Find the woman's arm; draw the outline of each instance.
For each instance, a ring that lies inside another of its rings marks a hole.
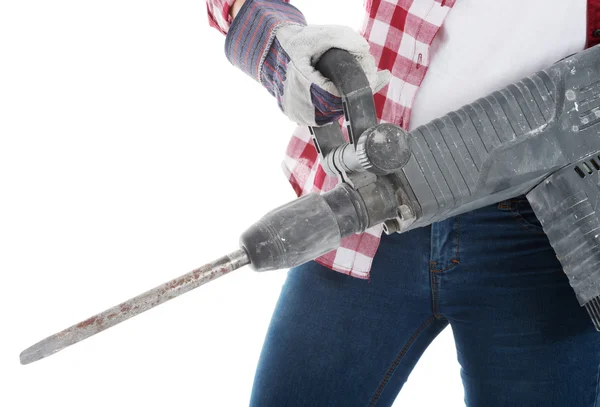
[[[237,14],[237,13],[242,6],[244,4],[245,0],[236,0],[234,4],[232,5],[230,13],[233,19],[234,18],[235,18]]]

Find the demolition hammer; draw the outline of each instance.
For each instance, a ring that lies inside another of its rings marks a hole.
[[[298,266],[339,247],[342,238],[381,224],[385,233],[401,233],[494,203],[525,194],[557,255],[581,306],[585,307],[596,328],[600,329],[600,64],[600,45],[567,57],[547,68],[409,132],[391,123],[378,124],[372,91],[364,73],[349,52],[331,48],[319,61],[316,68],[334,83],[341,94],[348,133],[346,140],[338,122],[310,129],[313,142],[325,171],[340,180],[334,189],[322,194],[309,194],[271,211],[242,234],[239,250],[107,310],[45,339],[22,352],[20,358],[22,365],[41,359],[216,278],[246,265],[257,271],[273,270]]]

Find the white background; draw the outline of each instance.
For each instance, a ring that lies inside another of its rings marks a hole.
[[[286,272],[255,273],[246,268],[207,285],[37,363],[21,367],[18,356],[24,348],[91,315],[236,249],[239,234],[268,210],[295,197],[278,166],[293,126],[279,111],[270,94],[229,64],[223,54],[223,36],[208,26],[204,1],[64,1],[16,1],[0,3],[0,264],[3,290],[0,300],[0,406],[247,406],[254,372],[269,320]],[[430,347],[410,377],[395,405],[412,406],[463,406],[463,395],[451,332],[448,328]],[[295,1],[311,23],[337,23],[360,27],[362,17],[362,1],[316,1]]]

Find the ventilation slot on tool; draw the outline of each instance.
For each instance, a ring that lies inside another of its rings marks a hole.
[[[348,122],[349,120],[348,109],[346,101],[343,101],[343,107],[344,119]]]
[[[575,166],[574,169],[581,178],[583,178],[587,175],[585,174],[587,171],[587,174],[591,174],[595,171],[593,170],[600,171],[600,165],[596,160],[596,159],[591,157],[590,162],[593,167],[593,168],[586,162],[582,162],[581,165],[583,167],[583,171],[579,166]],[[600,160],[600,156],[599,154],[598,159],[599,160]]]
[[[313,143],[318,154],[320,155],[321,153],[317,139],[313,137]]]
[[[347,126],[347,129],[349,141],[350,144],[354,144],[354,139],[351,125],[349,123]]]

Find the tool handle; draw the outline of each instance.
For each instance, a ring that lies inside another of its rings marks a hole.
[[[372,91],[368,80],[361,66],[350,52],[336,48],[332,48],[323,55],[314,66],[322,75],[333,82],[341,95],[345,118],[348,123],[348,134],[350,143],[354,145],[362,133],[369,128],[377,125],[377,119]],[[312,127],[311,130],[317,139],[316,145],[322,155],[326,155],[331,148],[344,142],[340,132],[335,131],[331,126],[338,126],[333,123],[322,127]],[[323,144],[323,148],[319,148],[319,144]]]
[[[338,90],[342,95],[348,95],[352,92],[369,86],[368,80],[362,68],[350,52],[336,48],[332,48],[323,54],[314,67],[324,76],[332,81]]]

